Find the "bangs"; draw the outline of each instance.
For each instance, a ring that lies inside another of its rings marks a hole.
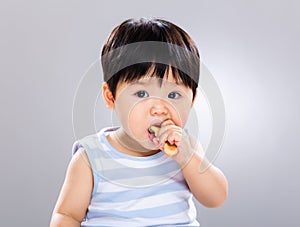
[[[183,82],[180,77],[177,73],[174,73],[173,67],[170,66],[165,64],[148,62],[150,63],[141,63],[130,66],[124,70],[123,79],[121,76],[120,80],[126,83],[136,82],[136,81],[141,79],[144,78],[158,78],[160,82],[161,84],[164,78],[166,75],[166,79],[171,71],[171,73],[176,83],[178,83]]]
[[[158,78],[161,85],[165,76],[167,80],[169,73],[173,76],[176,84],[182,83],[187,87],[191,88],[194,93],[197,88],[198,84],[188,75],[177,68],[166,64],[149,62],[143,62],[145,63],[140,63],[128,66],[124,68],[118,72],[114,75],[107,81],[112,92],[115,97],[115,91],[117,86],[119,82],[130,83],[135,82],[141,79],[146,78]]]

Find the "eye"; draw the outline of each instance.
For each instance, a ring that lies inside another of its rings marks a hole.
[[[168,94],[168,98],[173,99],[178,99],[181,95],[179,93],[175,92],[171,92]]]
[[[136,96],[140,98],[144,98],[149,97],[149,94],[145,91],[139,91],[135,93]]]

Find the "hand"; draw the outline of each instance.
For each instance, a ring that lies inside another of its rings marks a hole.
[[[180,142],[183,134],[183,129],[177,126],[176,126],[172,120],[167,120],[162,123],[160,128],[157,134],[155,139],[153,140],[156,145],[158,145],[161,150],[164,150],[164,146],[166,142],[167,143],[171,145],[176,145],[174,146],[178,147],[180,146]]]
[[[188,163],[193,154],[197,153],[200,159],[201,157],[201,160],[204,156],[204,152],[201,146],[194,138],[189,135],[186,134],[181,127],[175,125],[173,121],[171,120],[166,120],[166,121],[162,123],[160,130],[158,132],[157,136],[154,140],[155,144],[158,145],[161,150],[164,150],[164,144],[167,142],[172,145],[176,145],[177,147],[178,153],[171,157],[182,167]]]

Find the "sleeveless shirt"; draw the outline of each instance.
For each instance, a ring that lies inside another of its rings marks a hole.
[[[106,136],[117,128],[105,128],[95,134],[87,136],[82,139],[75,142],[72,149],[73,155],[80,147],[84,148],[88,158],[89,164],[92,168],[94,185],[90,203],[84,221],[80,224],[87,227],[96,226],[176,226],[200,226],[196,219],[196,209],[193,201],[193,197],[183,176],[179,165],[162,151],[150,156],[144,157],[137,157],[128,155],[120,152],[113,148],[107,140]]]

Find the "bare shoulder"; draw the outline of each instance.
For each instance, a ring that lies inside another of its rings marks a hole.
[[[86,167],[90,170],[91,170],[91,166],[86,152],[84,148],[79,148],[72,158],[71,163],[70,161],[70,165],[80,166],[86,168]]]
[[[70,183],[80,184],[76,186],[85,187],[87,191],[89,187],[90,191],[93,186],[93,178],[92,169],[88,158],[86,152],[84,148],[80,148],[74,155],[70,161],[66,177],[66,180]]]

